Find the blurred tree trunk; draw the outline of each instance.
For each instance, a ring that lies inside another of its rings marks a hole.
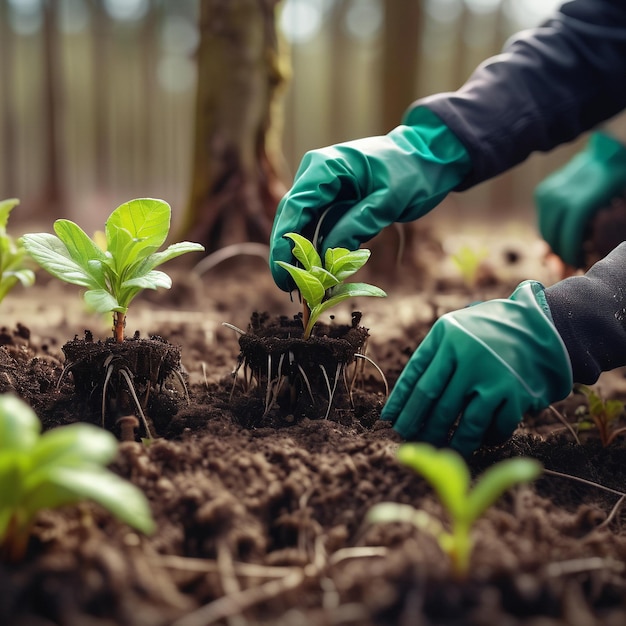
[[[14,37],[9,24],[9,8],[6,2],[0,0],[0,84],[6,87],[3,91],[2,114],[2,165],[0,182],[2,190],[0,194],[0,200],[6,197],[15,196],[17,187],[17,148],[15,127],[16,123],[14,94],[11,87],[14,83],[14,70],[15,54]]]
[[[418,83],[418,75],[420,43],[424,18],[422,1],[399,2],[395,0],[385,0],[384,4],[385,16],[383,40],[382,113],[382,123],[384,132],[388,132],[400,123],[402,115],[410,104],[417,98],[416,87]]]
[[[384,29],[383,36],[382,75],[381,132],[388,132],[401,123],[402,116],[408,107],[418,96],[417,91],[424,9],[422,0],[399,2],[395,0],[384,0]],[[414,224],[395,224],[392,228],[387,228],[367,245],[372,251],[372,259],[368,266],[373,275],[382,275],[389,276],[389,268],[410,267],[413,263],[411,252],[415,245],[414,241],[416,236]],[[404,272],[399,272],[395,275],[399,276]]]
[[[60,144],[62,136],[60,126],[61,115],[60,106],[60,87],[62,83],[62,78],[60,58],[61,54],[58,32],[58,13],[59,3],[52,0],[45,0],[42,5],[43,19],[43,41],[42,50],[44,73],[42,108],[44,125],[43,142],[44,170],[44,186],[41,200],[43,205],[37,209],[47,213],[53,208],[57,209],[62,206],[64,193],[62,181],[62,169]]]
[[[277,0],[200,0],[200,43],[198,53],[198,83],[196,99],[195,141],[190,195],[183,220],[181,237],[202,243],[209,252],[233,243],[248,241],[268,242],[276,206],[285,189],[282,182],[283,161],[281,144],[282,118],[281,96],[286,77],[286,58],[279,46],[276,21]]]
[[[107,97],[110,90],[109,74],[110,76],[107,47],[107,19],[102,0],[94,0],[92,6],[92,47],[91,51],[93,100],[94,148],[95,180],[97,191],[101,191],[109,185],[110,179],[109,146],[108,141],[108,101]]]

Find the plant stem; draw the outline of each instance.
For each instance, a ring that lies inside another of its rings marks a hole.
[[[451,538],[452,540],[453,550],[449,555],[451,559],[451,563],[454,576],[460,580],[466,579],[469,573],[471,555],[473,544],[470,534],[470,530],[466,523],[456,522],[453,527]]]
[[[124,339],[124,330],[125,326],[126,318],[125,314],[119,311],[115,311],[113,314],[114,326],[113,331],[115,339],[117,343],[123,343]]]
[[[305,330],[304,331],[303,339],[308,339],[309,335],[310,335],[311,329],[308,328],[310,316],[310,310],[307,302],[303,297],[302,303],[303,301],[303,311],[302,320],[303,326]]]

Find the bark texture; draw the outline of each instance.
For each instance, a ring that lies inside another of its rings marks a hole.
[[[196,100],[196,125],[191,188],[180,237],[203,243],[208,253],[229,244],[247,241],[267,242],[277,204],[284,191],[280,123],[282,119],[281,98],[288,71],[285,55],[280,46],[276,25],[277,0],[203,0],[200,4],[201,38],[198,54],[199,77]]]

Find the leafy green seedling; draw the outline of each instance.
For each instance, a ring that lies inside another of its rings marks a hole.
[[[478,279],[479,271],[483,262],[488,255],[488,249],[482,248],[477,250],[468,245],[464,245],[455,253],[451,255],[451,259],[459,271],[465,284],[470,288],[475,287]]]
[[[326,251],[323,264],[320,256],[311,241],[296,233],[288,233],[283,235],[294,242],[293,255],[304,267],[300,267],[281,261],[276,262],[290,273],[303,299],[304,313],[303,318],[304,330],[303,339],[309,338],[314,325],[322,313],[351,297],[366,296],[385,297],[386,293],[377,287],[364,283],[344,283],[343,281],[357,271],[367,262],[371,253],[366,249],[351,251],[345,248],[331,248]]]
[[[41,435],[41,422],[30,407],[17,397],[6,394],[0,396],[0,555],[8,560],[17,561],[24,555],[32,527],[39,511],[78,503],[87,499],[98,503],[122,521],[147,534],[152,533],[155,527],[149,505],[143,493],[135,486],[108,470],[106,466],[117,454],[118,442],[111,433],[90,424],[80,423],[58,427]]]
[[[579,424],[579,428],[586,429],[596,427],[602,444],[604,447],[608,446],[619,436],[626,433],[626,427],[616,428],[614,425],[617,420],[624,412],[624,403],[616,399],[608,400],[601,397],[595,390],[588,386],[579,383],[574,390],[586,396],[588,400],[588,416],[591,420],[585,420]]]
[[[380,503],[369,509],[368,518],[371,522],[409,522],[430,533],[436,538],[441,549],[450,558],[453,571],[457,577],[464,578],[468,574],[473,543],[470,532],[475,521],[508,489],[516,484],[534,480],[542,473],[542,466],[538,461],[528,458],[507,459],[496,464],[485,471],[473,488],[471,488],[471,476],[466,463],[460,455],[451,449],[437,449],[426,443],[410,443],[400,446],[397,456],[398,460],[424,476],[434,489],[450,519],[451,530],[447,530],[441,522],[426,512],[401,503]]]
[[[26,251],[19,240],[14,240],[7,232],[6,228],[10,213],[20,202],[16,199],[7,199],[0,202],[0,303],[7,294],[18,282],[27,287],[34,283],[35,277],[33,270],[26,266]]]
[[[53,224],[57,236],[47,233],[27,234],[22,237],[25,247],[33,258],[48,272],[61,280],[87,288],[84,297],[87,304],[98,313],[113,312],[114,324],[114,336],[117,342],[123,342],[126,316],[130,302],[143,289],[171,288],[172,280],[165,272],[154,270],[158,266],[185,253],[205,250],[201,244],[188,242],[174,243],[161,252],[157,251],[165,242],[170,228],[171,208],[165,201],[157,199],[141,198],[122,204],[110,215],[105,224],[106,251],[102,250],[80,227],[70,220],[60,219]]]

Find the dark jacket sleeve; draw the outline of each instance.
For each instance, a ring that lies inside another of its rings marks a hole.
[[[562,143],[575,139],[578,135],[626,108],[626,2],[621,0],[575,0],[564,4],[554,16],[538,28],[522,32],[506,46],[504,52],[484,62],[458,91],[440,94],[418,100],[412,107],[425,106],[435,112],[463,143],[471,157],[473,170],[456,190],[465,189],[507,170],[524,160],[534,151],[547,151]]]
[[[574,382],[594,384],[602,371],[607,371],[626,364],[626,241],[617,247],[606,257],[597,263],[583,276],[572,277],[559,282],[545,290],[546,297],[555,325],[567,348],[572,365]]]

